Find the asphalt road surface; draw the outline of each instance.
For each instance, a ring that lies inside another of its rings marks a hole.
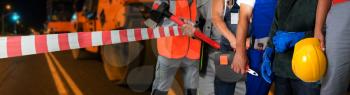
[[[88,95],[149,95],[150,91],[148,90],[144,92],[136,92],[132,90],[126,86],[122,86],[115,84],[107,79],[104,71],[103,64],[98,60],[74,60],[69,50],[68,51],[60,52],[50,53],[20,57],[4,59],[0,59],[0,95],[83,95],[81,94]]]

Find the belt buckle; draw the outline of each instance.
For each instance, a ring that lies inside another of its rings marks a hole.
[[[267,42],[268,44],[269,37],[266,37],[262,38],[254,39],[254,49],[261,50],[265,50],[266,46],[267,48]]]

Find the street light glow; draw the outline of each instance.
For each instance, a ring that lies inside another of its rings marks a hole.
[[[74,20],[78,19],[77,18],[77,14],[75,14],[77,13],[73,14],[71,19]]]
[[[4,7],[8,10],[11,10],[12,6],[8,4]]]
[[[12,17],[12,20],[17,22],[20,18],[20,17],[17,13],[13,13],[11,19]]]

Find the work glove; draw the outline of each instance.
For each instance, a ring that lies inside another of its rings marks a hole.
[[[281,31],[277,31],[275,36],[273,38],[273,43],[275,46],[275,48],[276,52],[281,53],[282,53],[289,49],[294,47],[295,44],[299,41],[304,38],[305,34],[305,32],[293,32]]]
[[[268,47],[267,47],[264,52],[263,57],[263,63],[262,63],[260,71],[261,73],[262,78],[266,81],[266,82],[271,84],[272,80],[271,77],[272,79],[272,72],[271,65],[273,52],[274,52],[272,48]]]

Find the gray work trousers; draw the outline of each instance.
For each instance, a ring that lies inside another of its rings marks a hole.
[[[213,60],[208,60],[208,62],[206,74],[205,76],[200,76],[199,79],[199,83],[198,94],[201,95],[215,95],[214,91],[214,87],[215,73],[215,65]]]
[[[198,84],[199,70],[198,72],[199,61],[197,60],[191,60],[187,58],[175,59],[170,59],[162,56],[158,56],[158,58],[155,75],[155,80],[154,80],[152,89],[154,90],[163,91],[165,92],[168,91],[172,84],[174,80],[176,73],[179,68],[181,68],[183,77],[184,84],[184,88],[187,89],[196,89],[198,88]]]
[[[326,52],[328,63],[326,74],[323,80],[322,79],[321,95],[346,95],[350,80],[350,10],[349,12],[350,6],[350,2],[345,2],[347,3],[338,4],[332,7],[328,15],[328,17],[326,23],[327,27],[326,32]]]

